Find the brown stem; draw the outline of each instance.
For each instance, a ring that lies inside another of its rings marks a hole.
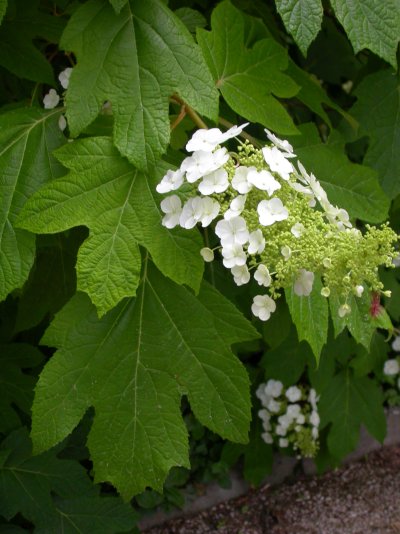
[[[175,129],[183,119],[186,115],[186,108],[183,104],[181,107],[180,113],[179,114],[171,125],[170,127],[171,131]]]
[[[194,110],[187,104],[177,95],[175,94],[171,99],[185,108],[185,112],[198,127],[204,129],[208,129],[207,125]]]

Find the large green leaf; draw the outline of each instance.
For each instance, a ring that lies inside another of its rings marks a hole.
[[[329,313],[327,300],[320,293],[322,286],[320,279],[316,277],[314,281],[313,289],[311,293],[308,297],[301,297],[297,296],[292,288],[287,289],[285,293],[290,312],[294,323],[297,329],[299,341],[306,340],[311,347],[315,357],[318,362],[322,348],[327,341],[328,329],[328,319]]]
[[[321,0],[275,0],[276,6],[278,11],[281,16],[287,31],[291,34],[302,52],[305,55],[310,44],[315,38],[321,27],[323,12]]]
[[[156,265],[168,276],[178,283],[186,283],[198,291],[202,275],[203,262],[200,256],[201,240],[197,231],[190,232],[180,229],[171,231],[162,226],[158,195],[154,193],[154,185],[160,176],[147,176],[136,169],[125,159],[121,157],[109,138],[98,138],[82,139],[69,144],[56,152],[57,157],[71,172],[66,176],[47,185],[29,199],[19,218],[19,226],[37,233],[52,233],[62,231],[75,226],[84,225],[90,229],[90,235],[80,249],[77,263],[78,289],[88,293],[102,315],[114,306],[123,298],[135,295],[139,281],[141,264],[139,242],[149,250]]]
[[[396,69],[397,65],[396,57],[397,47],[400,37],[399,26],[400,28],[400,5],[398,0],[386,0],[382,2],[374,0],[330,0],[332,6],[339,21],[343,26],[353,46],[355,53],[358,53],[361,49],[367,48],[388,62]]]
[[[31,445],[26,428],[21,428],[8,436],[0,446],[0,514],[9,520],[19,513],[36,525],[35,533],[46,534],[61,532],[65,534],[75,534],[85,532],[100,532],[107,534],[130,531],[134,524],[135,517],[132,509],[117,497],[109,497],[103,498],[98,495],[98,489],[92,483],[83,467],[76,461],[58,459],[55,451],[49,451],[34,457],[31,456]]]
[[[24,343],[10,343],[8,344],[0,344],[0,364],[1,368],[0,381],[0,432],[7,432],[19,427],[21,423],[16,407],[25,414],[29,414],[33,398],[33,389],[36,382],[36,377],[23,371],[35,368],[41,363],[43,356],[41,352],[34,346]]]
[[[35,248],[35,237],[26,231],[15,227],[15,222],[19,212],[29,196],[42,185],[63,173],[63,168],[52,155],[52,151],[64,143],[65,139],[58,126],[60,111],[54,110],[48,112],[34,108],[29,108],[6,112],[0,115],[0,173],[2,177],[0,185],[0,232],[1,236],[0,245],[0,300],[4,299],[8,293],[16,288],[21,287],[27,278],[34,260]]]
[[[250,50],[244,47],[244,35],[245,23],[241,12],[226,0],[217,6],[212,13],[211,23],[212,31],[198,30],[197,34],[198,40],[216,83],[228,105],[240,115],[253,122],[257,122],[283,134],[296,133],[297,129],[284,107],[275,97],[285,98],[292,97],[298,92],[299,88],[285,72],[288,65],[287,51],[272,38],[259,40]]]
[[[66,97],[68,123],[72,135],[76,136],[95,119],[106,99],[111,102],[114,116],[114,141],[119,150],[140,169],[146,169],[149,164],[155,163],[166,149],[170,136],[170,126],[168,118],[169,97],[177,92],[190,106],[206,116],[216,120],[218,105],[218,95],[207,67],[193,38],[184,25],[161,0],[130,0],[117,15],[107,1],[91,0],[79,8],[71,18],[62,38],[61,45],[64,49],[73,51],[77,56],[77,64],[73,71]]]
[[[349,369],[345,369],[331,379],[321,393],[319,405],[319,411],[321,418],[321,427],[325,427],[330,423],[332,424],[328,435],[328,444],[329,450],[334,457],[340,459],[353,450],[357,445],[359,437],[359,430],[362,423],[367,429],[378,441],[382,442],[386,433],[386,420],[383,408],[383,397],[381,389],[375,382],[366,377],[355,377]]]
[[[95,310],[86,296],[78,293],[57,316],[42,340],[44,344],[60,348],[44,368],[37,387],[33,410],[32,436],[37,453],[55,444],[73,430],[90,406],[94,406],[96,415],[89,435],[88,444],[94,465],[96,481],[111,481],[124,497],[128,498],[150,486],[160,491],[168,470],[175,465],[188,466],[187,432],[180,413],[180,400],[183,393],[187,395],[193,411],[200,422],[227,439],[246,442],[250,416],[249,382],[245,369],[228,348],[230,344],[259,336],[234,306],[209,285],[203,285],[197,299],[187,288],[173,284],[146,261],[137,298],[126,300],[98,321]]]
[[[351,217],[359,218],[372,223],[382,222],[388,215],[389,200],[380,187],[374,170],[366,166],[350,162],[344,151],[344,142],[336,130],[332,131],[327,143],[321,141],[316,128],[313,124],[305,124],[299,128],[303,135],[299,137],[292,137],[291,140],[295,146],[296,153],[308,172],[313,172],[326,191],[331,202],[348,211]]]
[[[370,141],[364,162],[376,170],[383,189],[391,199],[395,197],[400,193],[400,90],[399,79],[389,70],[383,70],[366,77],[356,89],[355,95],[359,98],[351,110],[352,115],[359,121],[360,127],[358,131],[359,136],[367,135]]]

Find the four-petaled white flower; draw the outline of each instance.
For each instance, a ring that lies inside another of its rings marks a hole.
[[[223,247],[221,252],[223,257],[223,263],[226,268],[232,268],[235,266],[243,266],[246,264],[247,256],[243,249],[241,245],[235,242],[234,244]]]
[[[292,235],[296,238],[300,238],[304,231],[305,231],[305,227],[304,226],[301,222],[297,222],[292,226],[291,231]]]
[[[317,411],[313,410],[310,415],[309,418],[310,423],[315,427],[318,427],[320,423],[320,419],[319,415]]]
[[[50,89],[48,93],[44,96],[43,100],[44,108],[47,109],[51,109],[55,108],[58,104],[60,100],[60,96],[58,94],[54,89]]]
[[[287,153],[282,153],[278,148],[274,146],[275,147],[264,147],[262,151],[264,159],[269,166],[272,171],[278,173],[283,180],[289,180],[290,174],[294,172],[294,168],[291,162],[287,158],[292,156]]]
[[[252,313],[262,321],[267,321],[270,317],[272,313],[276,310],[276,304],[274,300],[270,296],[266,295],[256,295],[253,300],[253,303],[251,307]]]
[[[60,72],[58,78],[63,88],[66,89],[68,88],[69,84],[70,77],[73,69],[70,67],[69,67]]]
[[[279,447],[283,448],[287,448],[289,444],[289,443],[288,439],[284,438],[280,438],[279,441]]]
[[[260,229],[257,229],[249,234],[249,238],[248,239],[249,243],[248,248],[248,253],[252,255],[257,254],[261,254],[265,248],[265,239]]]
[[[278,181],[274,178],[272,174],[266,170],[257,171],[256,169],[249,171],[247,177],[247,181],[258,189],[267,191],[268,195],[270,196],[277,190],[281,188],[281,186]]]
[[[272,280],[268,268],[264,265],[262,264],[258,266],[254,275],[254,279],[256,280],[258,284],[263,286],[266,287],[270,286]]]
[[[244,245],[248,241],[249,235],[245,221],[242,217],[238,216],[239,217],[234,217],[228,220],[220,220],[217,224],[215,228],[215,233],[220,239],[223,247],[235,244]]]
[[[283,384],[280,380],[269,379],[265,386],[264,390],[266,395],[273,398],[276,398],[280,396],[282,392],[283,388]]]
[[[400,366],[397,360],[398,359],[390,359],[385,362],[383,371],[385,375],[390,376],[394,376],[400,373]]]
[[[195,182],[204,176],[222,167],[229,159],[229,155],[225,147],[218,149],[214,152],[198,151],[193,153],[193,155],[184,159],[181,165],[180,170],[186,173],[186,178],[189,183],[193,183]]]
[[[275,197],[269,200],[262,200],[258,205],[257,209],[259,216],[259,221],[261,225],[265,226],[269,226],[275,223],[275,222],[284,220],[288,218],[289,214],[287,209],[283,205],[282,201],[278,198]]]
[[[296,402],[300,400],[302,395],[300,388],[299,388],[296,386],[292,386],[288,388],[285,394],[287,398],[290,402]]]
[[[161,210],[166,214],[162,220],[162,225],[169,229],[173,228],[179,224],[182,211],[182,206],[180,198],[176,195],[171,195],[162,200],[160,204]]]
[[[248,182],[248,174],[253,168],[255,171],[255,167],[250,167],[240,166],[236,169],[231,183],[232,187],[236,190],[241,194],[245,194],[249,193],[253,186]]]
[[[277,137],[271,132],[267,129],[266,128],[264,129],[269,140],[278,148],[286,152],[286,157],[295,157],[295,154],[293,152],[293,148],[291,144],[286,140],[282,140]]]
[[[341,305],[338,310],[338,314],[340,318],[344,318],[347,315],[351,313],[351,307],[346,303],[342,305]]]
[[[281,404],[280,402],[275,400],[276,399],[270,399],[267,405],[267,409],[272,413],[277,413],[279,412],[281,408]]]
[[[292,252],[289,246],[285,245],[282,247],[281,248],[281,253],[285,260],[288,261],[290,258],[292,254]]]
[[[229,209],[224,213],[224,218],[228,220],[238,216],[241,214],[244,208],[246,200],[246,195],[239,195],[236,197],[231,201]]]
[[[234,277],[234,281],[236,285],[240,286],[248,283],[250,279],[250,274],[247,265],[240,266],[236,265],[231,269],[231,272]]]
[[[294,284],[294,291],[296,295],[301,296],[309,296],[311,292],[313,287],[314,277],[314,273],[310,271],[304,269],[300,269],[298,276]]]
[[[169,169],[164,176],[161,181],[156,187],[157,192],[161,194],[167,193],[171,191],[179,189],[183,183],[184,179],[183,172],[179,169],[175,171]]]
[[[364,291],[364,287],[362,285],[358,285],[354,288],[354,292],[357,297],[361,298]]]
[[[400,352],[400,335],[399,335],[397,336],[396,336],[392,343],[392,349],[397,352]]]
[[[261,436],[263,440],[266,444],[271,444],[273,443],[273,439],[271,434],[268,432],[263,432],[261,435]]]
[[[215,200],[209,197],[201,198],[202,202],[201,207],[202,211],[201,215],[200,220],[202,227],[206,227],[218,216],[220,209],[220,204]]]
[[[238,136],[249,123],[246,123],[240,126],[234,126],[224,133],[218,128],[206,129],[200,129],[195,132],[187,144],[186,149],[188,152],[201,151],[211,152],[219,145],[231,138]]]
[[[227,189],[229,185],[228,174],[225,169],[220,168],[204,176],[198,187],[199,191],[204,195],[210,195],[214,193],[219,193],[223,192]]]
[[[180,226],[186,229],[190,229],[194,227],[200,220],[203,214],[202,199],[201,197],[193,197],[189,198],[183,207],[179,222]]]

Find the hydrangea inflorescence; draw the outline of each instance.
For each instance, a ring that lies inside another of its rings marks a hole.
[[[185,194],[181,197],[176,194],[169,195],[160,203],[164,215],[162,224],[170,229],[179,226],[188,230],[199,224],[204,228],[216,221],[215,232],[221,244],[213,249],[203,248],[200,252],[205,261],[213,261],[216,249],[221,253],[224,267],[230,269],[236,285],[248,284],[252,277],[265,291],[253,298],[252,313],[265,322],[276,309],[276,301],[282,290],[291,286],[298,296],[309,296],[312,291],[315,278],[321,277],[323,284],[321,295],[328,298],[333,292],[341,300],[338,314],[342,317],[350,313],[349,296],[361,297],[364,291],[384,292],[378,276],[378,266],[383,265],[391,268],[393,258],[397,256],[394,246],[398,238],[386,223],[379,228],[367,225],[364,234],[351,224],[347,211],[332,204],[323,188],[314,175],[308,173],[296,156],[289,142],[278,138],[266,129],[269,144],[261,149],[256,148],[248,141],[240,142],[237,152],[230,152],[220,145],[241,133],[245,125],[233,127],[224,133],[217,128],[197,130],[185,148],[192,154],[184,159],[178,171],[169,170],[156,188],[162,194],[178,191],[185,183]]]
[[[282,448],[290,447],[301,457],[314,457],[318,451],[319,445],[319,431],[320,419],[317,404],[319,399],[315,390],[306,385],[302,386],[293,385],[287,388],[278,380],[271,379],[266,383],[260,384],[256,392],[263,408],[257,412],[262,421],[263,428],[262,439],[268,444],[274,444]]]

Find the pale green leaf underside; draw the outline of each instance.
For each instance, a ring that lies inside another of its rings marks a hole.
[[[332,319],[334,327],[335,336],[338,336],[346,326],[356,341],[364,346],[369,351],[372,336],[375,330],[369,311],[371,297],[369,292],[365,292],[361,299],[352,295],[347,298],[347,303],[351,309],[351,313],[341,318],[338,314],[338,309],[342,303],[338,297],[332,295],[329,299]]]
[[[390,198],[395,198],[400,192],[400,86],[398,78],[389,70],[384,70],[373,74],[365,78],[357,88],[356,93],[358,100],[351,110],[352,115],[360,122],[359,135],[367,135],[371,138],[364,162],[376,170],[379,175],[379,179],[383,189]]]
[[[63,173],[62,168],[52,155],[52,151],[64,143],[65,139],[58,126],[59,110],[46,111],[33,108],[27,108],[8,112],[0,115],[0,254],[0,301],[5,299],[8,293],[17,288],[21,287],[27,278],[33,262],[35,253],[35,237],[26,231],[16,227],[15,222],[19,212],[29,196],[42,185]]]
[[[288,65],[287,51],[271,38],[258,41],[252,49],[246,49],[244,43],[244,20],[240,11],[229,2],[225,0],[214,9],[211,20],[212,31],[198,30],[197,35],[198,41],[218,87],[229,106],[240,115],[253,122],[258,122],[277,132],[284,134],[296,133],[297,129],[284,107],[275,97],[286,98],[292,97],[298,92],[299,88],[288,75],[284,73]]]
[[[46,333],[42,343],[60,348],[42,372],[37,388],[33,409],[32,437],[37,451],[50,447],[64,438],[76,425],[90,406],[94,406],[96,414],[88,441],[97,481],[111,481],[126,499],[150,486],[160,490],[169,469],[175,465],[188,465],[187,432],[180,413],[180,397],[186,393],[197,418],[212,430],[233,441],[246,441],[250,414],[249,384],[245,369],[230,351],[229,344],[256,337],[257,333],[232,305],[208,285],[204,285],[197,299],[188,289],[171,282],[146,261],[141,285],[136,299],[126,300],[100,320],[87,297],[78,293],[58,315]]]
[[[350,370],[345,370],[329,381],[327,386],[321,393],[319,408],[323,427],[332,422],[332,426],[328,435],[328,446],[331,453],[339,459],[343,457],[354,449],[358,443],[360,425],[364,424],[372,435],[378,440],[382,442],[386,432],[386,420],[382,405],[382,396],[381,389],[373,381],[366,377],[354,377]]]
[[[396,55],[397,47],[400,37],[399,27],[400,25],[400,5],[398,0],[387,0],[383,1],[371,0],[331,0],[331,4],[339,21],[343,26],[353,46],[355,53],[365,48],[370,50],[388,62],[396,69],[397,67]]]
[[[178,283],[186,283],[198,291],[203,271],[203,262],[200,255],[201,239],[197,231],[189,232],[180,229],[171,231],[162,226],[158,195],[153,197],[155,176],[150,177],[138,171],[118,153],[110,138],[100,137],[83,139],[67,145],[56,153],[58,158],[71,172],[43,188],[30,198],[19,217],[19,226],[37,233],[52,233],[83,225],[90,229],[90,234],[79,250],[77,265],[78,289],[87,292],[101,315],[116,305],[122,298],[135,295],[139,280],[141,265],[139,244],[145,246],[151,254],[153,260],[162,272]]]
[[[320,279],[316,277],[314,281],[313,289],[311,293],[308,297],[300,297],[295,294],[292,288],[287,289],[285,293],[290,312],[298,333],[299,341],[304,340],[308,342],[311,347],[315,357],[318,362],[322,348],[327,341],[328,327],[328,319],[329,313],[327,299],[323,297],[320,293],[322,286]]]
[[[344,142],[337,131],[333,131],[327,143],[322,142],[314,125],[306,124],[299,127],[303,135],[299,137],[292,138],[296,153],[308,172],[313,172],[326,191],[331,202],[348,211],[351,217],[355,217],[373,223],[382,222],[388,216],[389,200],[382,190],[378,182],[376,172],[369,167],[350,162],[344,152]]]
[[[318,33],[321,27],[323,12],[321,0],[275,0],[277,9],[282,18],[286,29],[293,37],[303,54],[306,55],[307,49]]]
[[[111,101],[114,118],[114,143],[125,156],[140,169],[147,169],[149,164],[154,164],[166,149],[170,138],[170,127],[168,115],[169,97],[176,92],[191,106],[205,116],[216,119],[218,106],[218,94],[214,86],[212,78],[199,49],[185,26],[168,8],[161,0],[137,0],[124,6],[118,15],[109,3],[98,0],[91,0],[80,7],[73,15],[62,37],[61,45],[64,49],[74,51],[78,60],[71,77],[66,99],[68,122],[72,135],[76,136],[95,119],[105,101]]]

